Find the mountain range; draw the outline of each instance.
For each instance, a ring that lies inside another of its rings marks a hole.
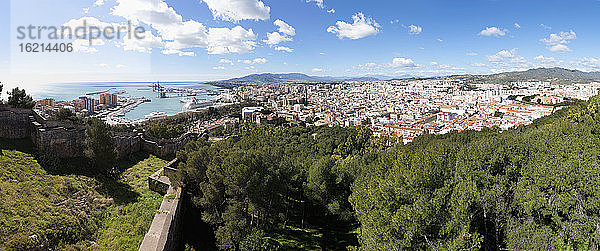
[[[370,75],[359,77],[347,77],[311,76],[301,73],[287,73],[283,74],[269,73],[265,73],[261,74],[253,74],[242,77],[212,82],[209,84],[226,85],[253,84],[254,83],[328,83],[335,82],[358,81],[368,81],[389,80],[395,78],[393,77],[378,75]],[[405,76],[407,79],[413,76]]]
[[[561,68],[540,68],[524,71],[509,72],[487,75],[461,75],[447,76],[451,78],[460,79],[475,82],[499,82],[532,81],[530,80],[541,81],[560,81],[581,82],[600,81],[600,72],[586,72]],[[301,73],[287,73],[283,74],[270,73],[254,74],[242,77],[212,82],[208,84],[228,87],[245,84],[264,83],[328,83],[354,81],[363,81],[396,80],[416,78],[415,76],[406,75],[394,77],[379,75],[369,75],[361,77],[345,77],[311,76]],[[431,77],[435,79],[440,77]]]
[[[556,68],[540,68],[523,71],[509,72],[487,75],[467,75],[451,76],[454,78],[459,78],[483,81],[495,83],[496,82],[502,83],[503,82],[530,81],[552,81],[575,82],[583,82],[600,81],[600,72],[585,72],[581,71],[555,67]]]

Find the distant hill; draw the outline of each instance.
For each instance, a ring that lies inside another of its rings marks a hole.
[[[474,82],[503,83],[521,81],[550,81],[581,82],[600,81],[600,72],[586,72],[561,68],[539,68],[525,71],[515,72],[509,72],[487,75],[462,75],[448,76],[451,78]],[[224,87],[232,87],[239,85],[257,83],[329,83],[351,81],[367,81],[390,80],[415,79],[420,79],[443,78],[441,77],[422,78],[410,75],[405,75],[394,77],[379,75],[369,75],[361,77],[329,77],[311,76],[301,73],[288,73],[284,74],[264,73],[262,74],[254,74],[238,78],[212,82],[208,84]]]
[[[263,83],[326,83],[350,81],[370,81],[387,80],[392,79],[392,77],[384,76],[374,76],[352,77],[329,77],[311,76],[301,73],[288,73],[284,74],[266,73],[261,74],[254,74],[238,78],[234,78],[226,80],[217,81],[209,83],[210,84],[216,85],[224,87],[233,86],[242,84]]]
[[[581,82],[600,81],[600,72],[582,72],[584,71],[566,69],[556,67],[558,68],[545,68],[531,69],[526,71],[501,73],[489,75],[470,75],[452,76],[455,78],[470,79],[468,78],[478,79],[483,81],[496,82],[503,82],[526,81],[532,80],[543,81],[566,81]]]

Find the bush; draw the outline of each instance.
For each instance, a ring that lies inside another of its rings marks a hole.
[[[185,131],[182,125],[178,124],[177,125],[173,125],[162,123],[156,123],[148,126],[146,130],[146,135],[151,137],[163,139],[168,139],[177,138],[182,135]]]
[[[69,109],[64,108],[60,108],[54,115],[49,118],[51,120],[65,122],[71,122],[77,124],[81,124],[83,120],[79,117]]]

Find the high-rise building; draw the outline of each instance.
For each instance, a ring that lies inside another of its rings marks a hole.
[[[87,110],[87,114],[93,114],[95,111],[95,107],[98,105],[99,101],[92,98],[88,97],[83,96],[85,97],[80,97],[80,100],[82,100],[84,109]]]
[[[117,95],[115,94],[101,94],[100,97],[100,104],[103,104],[109,107],[115,107],[117,104]]]
[[[54,106],[55,100],[50,98],[46,99],[43,99],[37,102],[42,106],[45,107],[53,108]]]

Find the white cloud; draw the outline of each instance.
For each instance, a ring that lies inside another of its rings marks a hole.
[[[168,49],[178,49],[193,48],[197,47],[206,48],[209,44],[208,37],[208,33],[206,27],[202,24],[192,20],[184,22],[180,22],[166,25],[161,25],[159,24],[153,25],[157,30],[160,35],[162,36],[163,40],[167,40],[164,46]]]
[[[485,67],[488,65],[481,63],[471,63],[470,65],[474,67]]]
[[[422,27],[414,25],[411,25],[407,28],[409,28],[409,33],[412,34],[416,35],[421,33],[422,31]]]
[[[558,53],[570,52],[572,50],[566,45],[568,44],[573,40],[577,38],[576,33],[572,30],[568,32],[561,32],[557,34],[555,33],[551,34],[548,38],[546,38],[539,40],[547,45],[549,50],[553,52]]]
[[[542,39],[541,41],[549,45],[559,44],[563,44],[568,43],[572,40],[577,38],[576,34],[575,32],[571,30],[570,32],[561,32],[558,34],[552,33],[554,34],[550,34],[549,38]]]
[[[440,38],[437,38],[436,41],[440,42],[440,43],[444,41]]]
[[[62,25],[62,26],[67,27],[68,27],[73,31],[73,35],[77,34],[80,38],[84,34],[80,32],[76,34],[74,31],[79,27],[81,27],[85,26],[89,28],[90,27],[96,27],[100,29],[101,30],[103,30],[108,27],[115,27],[119,25],[117,24],[109,23],[101,21],[94,17],[81,17],[83,18],[76,19],[72,19]],[[69,30],[65,31],[65,37],[69,36],[68,35],[68,31]]]
[[[289,42],[294,40],[292,38],[281,34],[277,32],[267,33],[267,40],[264,40],[262,41],[269,45],[276,45],[283,42]]]
[[[515,50],[510,51],[506,50],[502,50],[497,53],[496,54],[487,56],[488,61],[491,62],[501,62],[505,59],[510,58],[514,58],[515,56]]]
[[[540,24],[540,27],[544,28],[542,29],[551,30],[552,28],[553,27],[544,24]]]
[[[127,66],[122,64],[118,64],[114,67],[119,68],[124,68]]]
[[[208,45],[207,49],[209,54],[221,54],[236,53],[241,54],[246,53],[253,50],[257,46],[255,41],[256,37],[252,29],[246,30],[240,26],[237,26],[231,29],[227,28],[210,28],[208,35]]]
[[[95,0],[94,6],[100,6],[104,5],[104,0],[97,0],[96,2]]]
[[[212,68],[215,70],[225,70],[225,67],[223,66],[216,66]]]
[[[283,42],[289,42],[293,41],[292,35],[293,36],[297,35],[294,28],[283,21],[278,19],[274,23],[278,28],[278,32],[267,33],[267,39],[262,41],[268,45],[273,46],[279,44]],[[287,47],[278,46],[275,50],[282,50],[286,51],[293,50]]]
[[[331,14],[333,14],[337,11],[336,10],[332,8],[333,9],[328,10],[327,12]]]
[[[195,53],[186,52],[180,53],[180,50],[200,47],[205,49],[211,54],[244,53],[254,50],[256,43],[255,41],[256,37],[252,29],[246,30],[240,26],[232,28],[211,28],[207,29],[203,24],[193,20],[189,20],[184,22],[182,16],[177,13],[162,0],[116,0],[117,4],[112,10],[113,15],[122,17],[126,19],[131,20],[135,23],[142,22],[149,25],[156,30],[158,34],[164,41],[164,52],[170,54],[191,55]],[[230,1],[228,0],[217,3],[218,6],[239,6],[245,6],[243,2],[247,1]],[[238,11],[245,11],[243,7]]]
[[[522,70],[527,69],[532,67],[532,64],[528,62],[525,58],[517,53],[517,49],[509,50],[502,50],[495,54],[486,56],[488,61],[492,64],[497,67],[501,67],[502,71],[513,70]]]
[[[104,67],[102,68],[108,67],[108,64],[104,63],[102,63],[97,66]]]
[[[125,51],[134,51],[146,53],[151,53],[153,47],[158,48],[162,47],[164,43],[161,38],[153,35],[151,31],[145,31],[145,33],[139,35],[143,39],[138,39],[134,37],[129,38],[129,36],[124,37],[123,42],[118,44],[122,45]]]
[[[253,62],[256,64],[264,64],[268,62],[268,60],[264,58],[256,58],[258,59],[254,59]]]
[[[319,73],[324,72],[324,69],[320,68],[313,68],[312,71],[314,73]]]
[[[400,58],[395,58],[392,60],[392,64],[390,66],[394,68],[413,68],[417,67],[417,66],[412,59],[399,57]]]
[[[311,2],[315,2],[315,3],[318,7],[322,9],[325,8],[324,1],[322,0],[306,0],[307,3]]]
[[[278,31],[283,34],[291,36],[295,36],[296,35],[295,28],[294,28],[288,24],[283,21],[279,19],[275,21],[274,20],[274,24],[279,27]]]
[[[586,71],[600,71],[600,58],[589,58],[585,57],[570,63],[579,69],[579,70]]]
[[[234,65],[233,61],[228,59],[222,59],[218,62],[222,64],[227,64]]]
[[[385,67],[385,65],[380,65],[376,63],[372,62],[368,62],[370,63],[360,64],[358,65],[353,67],[354,69],[365,70],[371,70],[378,69],[382,67]]]
[[[72,51],[92,54],[98,52],[98,50],[92,46],[101,46],[105,44],[104,41],[97,39],[91,40],[91,44],[90,45],[90,40],[84,39],[77,39],[72,42],[73,49],[74,50]]]
[[[281,46],[279,46],[274,48],[276,49],[274,50],[279,51],[283,51],[291,53],[294,51],[292,48]]]
[[[514,26],[516,29],[520,29],[521,27],[522,26],[518,23],[515,23]]]
[[[262,1],[258,0],[201,0],[201,2],[205,2],[208,6],[212,13],[215,19],[220,19],[226,21],[237,22],[241,20],[266,20],[270,18],[270,7],[265,5]]]
[[[335,26],[330,26],[327,30],[327,32],[336,34],[340,39],[346,38],[353,39],[353,40],[363,38],[368,36],[375,35],[380,32],[380,25],[370,18],[366,18],[364,14],[359,12],[352,17],[354,23],[350,24],[343,21],[337,21]]]
[[[465,54],[468,56],[478,56],[478,53],[473,52],[469,52]]]
[[[548,48],[551,52],[558,53],[564,53],[573,51],[566,45],[562,44],[556,44],[558,45],[551,46]]]
[[[246,64],[251,64],[249,65],[258,64],[264,64],[268,62],[268,60],[264,58],[255,58],[257,59],[249,60],[238,60],[238,62]]]
[[[486,29],[482,30],[479,34],[479,35],[484,36],[494,36],[496,37],[505,36],[508,31],[507,29],[501,29],[497,27],[487,27]]]
[[[84,14],[88,14],[90,9],[91,8],[83,8],[82,10]]]
[[[193,52],[187,52],[174,49],[166,49],[162,51],[161,52],[161,53],[167,55],[171,55],[176,54],[180,56],[195,56],[195,53]]]
[[[183,23],[182,18],[179,14],[177,14],[173,8],[168,6],[164,1],[160,0],[116,0],[117,4],[112,10],[111,14],[130,20],[135,23],[142,22],[151,25],[160,32],[163,31],[171,26],[177,25]]]
[[[451,65],[445,64],[441,64],[437,62],[431,62],[430,65],[438,69],[447,70],[457,71],[458,70],[464,70],[464,68],[461,68],[455,67]]]
[[[537,61],[543,66],[545,67],[550,66],[557,66],[561,64],[563,62],[558,60],[557,60],[553,57],[547,57],[540,55],[536,57],[533,59]]]

